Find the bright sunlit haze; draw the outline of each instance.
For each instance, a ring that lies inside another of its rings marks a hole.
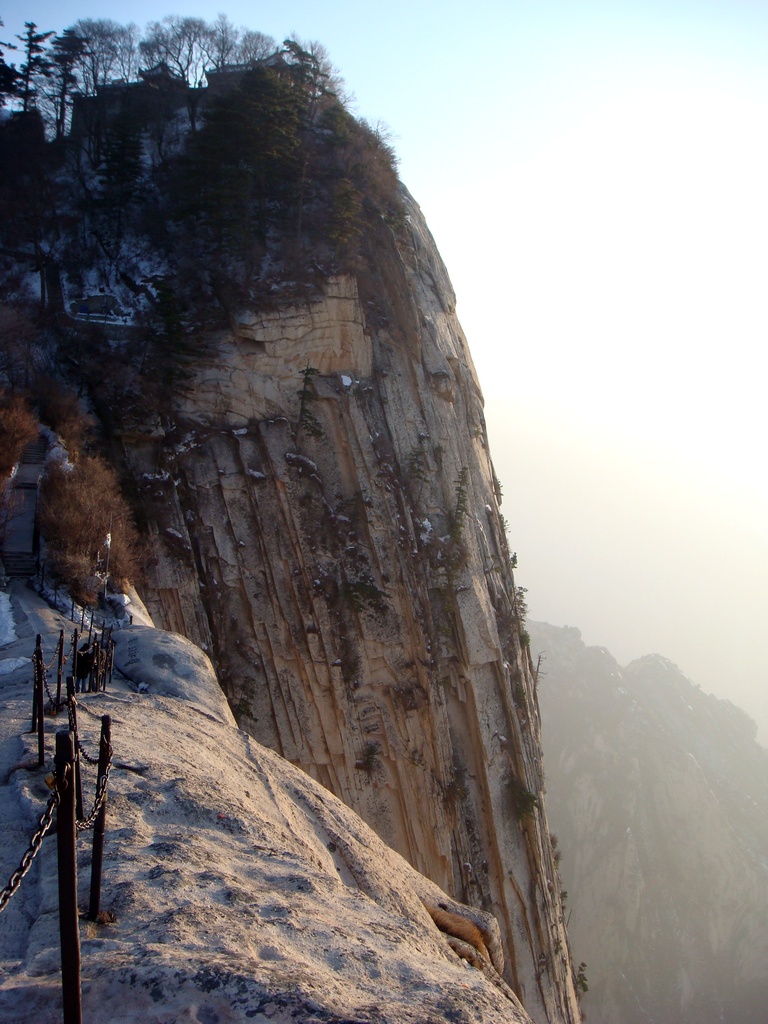
[[[587,643],[605,645],[621,663],[652,651],[667,655],[697,684],[746,708],[768,736],[768,479],[765,472],[768,231],[768,8],[749,2],[513,2],[360,4],[338,0],[259,5],[190,2],[165,11],[146,2],[40,2],[0,6],[4,41],[23,33],[25,19],[58,32],[85,17],[145,25],[171,12],[214,20],[222,8],[232,22],[282,39],[291,34],[323,43],[354,97],[354,112],[391,130],[403,180],[425,213],[457,292],[458,310],[483,386],[493,460],[504,489],[504,510],[532,618],[580,627]]]

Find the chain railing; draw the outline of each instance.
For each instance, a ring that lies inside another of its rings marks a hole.
[[[44,837],[52,826],[53,814],[59,803],[59,794],[58,789],[54,789],[39,820],[38,826],[31,838],[30,843],[20,862],[19,866],[11,875],[7,886],[0,891],[0,913],[4,910],[11,898],[19,888],[24,877],[29,870],[35,857],[40,851]]]
[[[76,827],[78,831],[85,831],[93,828],[99,813],[106,799],[109,776],[112,762],[112,749],[110,744],[108,752],[108,760],[105,771],[98,776],[96,793],[93,807],[90,813],[86,818],[76,820]]]
[[[82,685],[84,692],[106,692],[108,678],[111,683],[114,661],[114,644],[110,629],[103,631],[100,639],[96,637],[78,649],[79,633],[76,628],[71,636],[69,651],[64,655],[64,633],[62,629],[51,661],[46,665],[42,647],[42,636],[38,633],[35,648],[32,658],[34,686],[31,731],[38,733],[38,765],[43,766],[45,757],[45,736],[44,719],[46,712],[44,694],[47,695],[49,713],[56,715],[64,703],[61,698],[64,667],[71,658],[72,673],[66,677],[67,701],[71,728],[77,734],[76,721],[73,725],[73,705],[75,689],[79,692]],[[52,693],[48,680],[48,673],[57,661],[56,696]],[[95,764],[98,759],[89,757],[80,744],[80,750],[85,761]]]
[[[77,717],[77,710],[79,706],[74,693],[68,693],[67,705],[68,715],[70,730],[73,732],[76,746],[80,756],[88,763],[94,765],[98,764],[99,758],[91,755],[87,752],[79,736]]]
[[[111,717],[102,715],[97,759],[87,752],[79,735],[77,716],[78,702],[75,695],[78,655],[78,633],[75,629],[69,651],[65,654],[65,635],[61,630],[52,659],[46,666],[40,634],[32,657],[34,682],[32,713],[32,731],[38,733],[38,761],[41,768],[45,760],[44,691],[48,697],[50,710],[54,714],[66,703],[70,728],[57,730],[53,789],[25,853],[0,894],[0,913],[4,910],[21,885],[51,828],[55,811],[58,872],[58,906],[61,958],[61,989],[64,1024],[82,1024],[82,994],[80,976],[80,934],[77,875],[77,835],[93,829],[90,897],[87,916],[89,921],[99,920],[106,804],[113,759]],[[111,635],[105,645],[103,632],[100,641],[94,639],[95,656],[82,680],[88,675],[88,688],[100,690],[106,688],[106,673],[111,672],[114,647]],[[84,814],[80,760],[96,766],[96,789],[90,814]],[[60,700],[61,672],[71,655],[73,672],[67,679],[67,696],[65,702]],[[46,676],[56,662],[58,676],[56,698],[51,692]]]
[[[75,624],[79,623],[81,632],[87,629],[90,633],[99,632],[98,617],[94,608],[79,604],[65,586],[57,580],[55,574],[50,573],[46,574],[46,564],[42,562],[38,564],[35,579],[35,587],[56,609],[66,615]],[[106,628],[107,613],[102,611],[102,618],[101,631]],[[128,614],[128,624],[133,624],[133,616]]]

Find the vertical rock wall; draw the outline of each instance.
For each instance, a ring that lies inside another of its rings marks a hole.
[[[507,978],[536,1022],[579,1020],[556,872],[542,806],[543,781],[537,699],[488,448],[479,386],[455,312],[451,284],[418,208],[407,196],[409,243],[403,244],[382,224],[361,274],[330,281],[325,296],[305,306],[241,320],[219,343],[216,358],[199,362],[194,390],[175,416],[175,430],[125,438],[125,450],[146,504],[155,541],[146,600],[156,622],[191,637],[210,651],[240,727],[308,772],[350,805],[414,866],[460,899],[494,912],[505,936]]]

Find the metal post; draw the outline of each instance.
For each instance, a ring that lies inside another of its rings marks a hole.
[[[72,668],[71,672],[73,680],[76,680],[77,672],[78,653],[79,635],[78,629],[76,628],[73,633],[72,646]]]
[[[45,670],[42,647],[42,636],[38,633],[34,657],[34,680],[35,696],[33,700],[33,730],[36,722],[38,737],[38,766],[42,768],[45,758],[44,709],[44,674]],[[35,717],[35,708],[38,713]]]
[[[108,646],[109,651],[108,656],[108,666],[109,684],[112,685],[114,665],[114,659],[115,645],[110,635]],[[107,682],[107,678],[105,673],[104,689],[106,692]]]
[[[77,818],[83,819],[83,808],[81,770],[79,753],[79,749],[75,741],[74,762],[75,797]],[[74,731],[74,736],[77,737],[77,716],[76,703],[74,699],[74,677],[67,677],[67,694],[70,711],[70,721]]]
[[[40,659],[38,663],[37,703],[38,709],[38,766],[43,767],[45,759],[45,726],[44,703],[44,664],[42,660],[42,652],[40,652]]]
[[[77,896],[76,820],[73,780],[75,744],[73,734],[65,729],[56,733],[56,784],[59,794],[57,817],[58,874],[63,1013],[64,1024],[82,1024],[82,1003],[80,973],[80,944]]]
[[[57,673],[56,709],[57,713],[61,705],[61,697],[62,679],[64,655],[63,651],[64,643],[64,630],[60,630],[58,658]]]
[[[89,920],[95,921],[99,915],[104,841],[107,799],[105,794],[94,824],[94,832],[89,910],[88,915]],[[97,778],[97,792],[99,783],[106,773],[109,760],[111,737],[111,719],[109,715],[104,715],[101,720],[102,724],[101,732]]]
[[[32,658],[33,664],[33,697],[32,718],[30,732],[33,733],[37,730],[38,714],[38,678],[39,674],[38,665],[37,650],[36,648]]]

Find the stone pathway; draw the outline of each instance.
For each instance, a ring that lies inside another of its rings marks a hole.
[[[36,571],[36,542],[35,525],[38,483],[43,470],[47,449],[47,439],[41,435],[24,449],[14,481],[11,493],[11,510],[4,536],[1,555],[6,575],[12,578],[23,578],[33,576]]]

